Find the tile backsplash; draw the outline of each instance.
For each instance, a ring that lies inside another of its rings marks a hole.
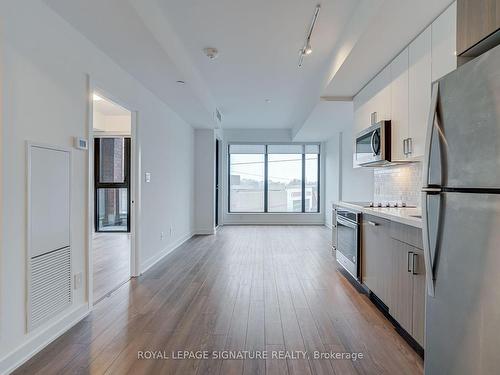
[[[422,165],[423,164],[419,162],[374,169],[374,202],[390,203],[399,202],[405,202],[409,205],[421,206]]]

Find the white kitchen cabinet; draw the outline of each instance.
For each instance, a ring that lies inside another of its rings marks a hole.
[[[431,26],[429,26],[410,44],[409,49],[409,122],[410,154],[411,158],[418,158],[423,156],[425,151],[425,143],[428,115],[430,107],[431,95],[431,53],[432,47]]]
[[[409,49],[405,48],[390,64],[392,82],[391,83],[391,138],[392,148],[391,152],[393,161],[399,161],[408,159],[405,153],[403,142],[409,137],[409,76],[408,72],[409,62]]]
[[[354,115],[353,144],[358,133],[371,125],[371,114],[377,111],[377,121],[386,120],[391,120],[391,73],[390,66],[388,66],[376,75],[353,99]],[[353,158],[353,167],[360,167]]]
[[[457,22],[457,5],[455,1],[431,24],[432,34],[432,81],[436,80],[456,69],[457,65],[456,46]]]

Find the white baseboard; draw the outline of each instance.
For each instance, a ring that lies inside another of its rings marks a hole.
[[[141,275],[147,271],[166,256],[173,251],[183,244],[187,241],[194,236],[195,233],[189,233],[189,234],[183,237],[177,241],[173,243],[167,248],[145,261],[141,271]]]
[[[315,223],[301,223],[279,222],[268,223],[256,222],[243,222],[241,223],[233,222],[231,223],[225,223],[224,226],[324,226],[325,224],[321,222]]]
[[[216,231],[215,228],[211,228],[213,229],[200,229],[196,230],[195,234],[198,235],[211,235],[215,234]]]
[[[58,319],[45,328],[41,330],[32,337],[4,357],[0,359],[0,374],[8,374],[12,372],[23,364],[71,328],[87,316],[90,312],[87,302],[85,304],[73,309],[59,319]]]

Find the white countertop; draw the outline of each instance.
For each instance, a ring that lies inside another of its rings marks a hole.
[[[367,214],[376,216],[403,224],[408,225],[419,228],[422,228],[422,218],[411,216],[414,215],[421,215],[421,208],[390,208],[368,207],[363,207],[363,204],[350,203],[341,201],[341,202],[334,203],[334,205],[351,209]]]

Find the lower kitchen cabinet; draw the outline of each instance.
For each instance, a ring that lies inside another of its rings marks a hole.
[[[391,276],[391,285],[390,289],[391,297],[391,301],[389,305],[390,313],[407,332],[412,333],[413,318],[412,314],[413,284],[413,278],[411,273],[412,247],[402,242],[392,239],[391,242],[391,261],[392,265]]]
[[[369,215],[364,215],[362,229],[362,276],[363,284],[380,300],[387,306],[389,313],[407,333],[411,335],[420,346],[424,347],[425,309],[425,267],[423,250],[415,246],[421,246],[421,230],[416,228],[404,225]]]
[[[392,261],[393,267],[392,272],[391,295],[389,309],[391,316],[423,347],[424,343],[425,309],[425,267],[423,255],[423,251],[413,246],[392,238]]]
[[[362,223],[362,248],[362,281],[385,305],[389,306],[390,292],[390,286],[391,282],[390,277],[391,265],[390,261],[392,257],[390,243],[390,221],[372,216],[364,215]]]
[[[414,249],[415,253],[415,258],[414,262],[415,266],[415,270],[413,276],[413,319],[412,334],[416,341],[423,347],[425,342],[425,309],[426,287],[425,264],[423,251],[419,249]]]

